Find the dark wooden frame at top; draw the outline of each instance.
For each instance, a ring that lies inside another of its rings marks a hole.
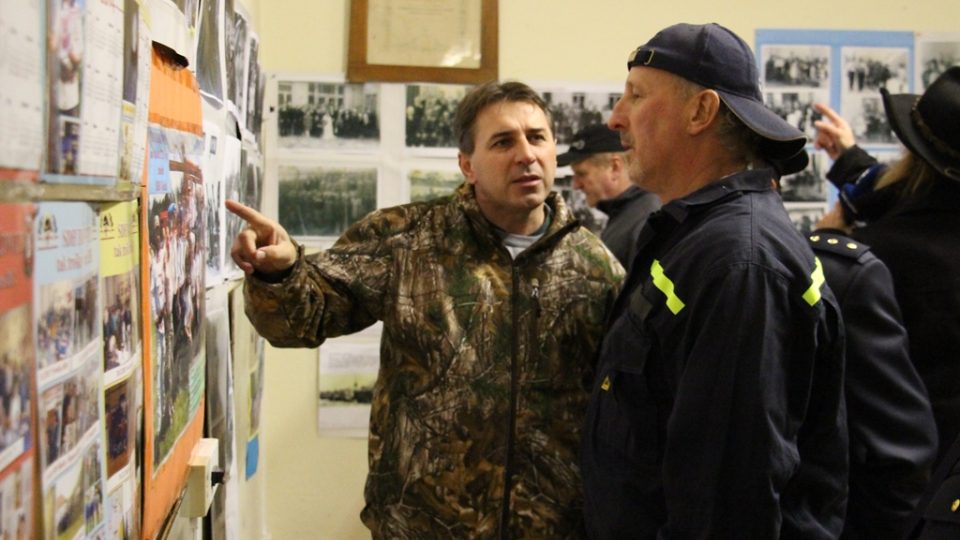
[[[469,84],[475,84],[498,79],[498,0],[481,0],[480,34],[481,44],[481,59],[479,68],[460,68],[396,65],[372,64],[367,63],[367,42],[368,0],[351,0],[347,74],[347,80],[351,82],[383,81],[390,82],[427,82]]]

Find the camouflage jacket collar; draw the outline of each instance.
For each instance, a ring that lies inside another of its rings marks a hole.
[[[476,231],[493,244],[501,245],[502,241],[496,233],[494,225],[483,215],[477,202],[473,185],[465,182],[457,190],[452,198],[452,204],[460,208]],[[553,211],[552,220],[546,232],[537,244],[554,241],[571,230],[579,226],[579,222],[566,205],[562,197],[555,191],[551,191],[548,195],[545,202]]]

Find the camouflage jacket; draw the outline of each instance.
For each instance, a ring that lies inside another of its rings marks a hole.
[[[548,198],[554,217],[545,235],[513,261],[489,222],[481,215],[471,187],[464,184],[454,196],[376,211],[350,228],[331,249],[308,257],[301,255],[288,277],[278,284],[248,277],[245,285],[246,313],[260,334],[277,347],[316,347],[329,337],[355,332],[383,320],[379,375],[374,389],[369,434],[369,468],[362,519],[376,538],[560,538],[581,536],[582,490],[577,459],[580,432],[588,396],[586,389],[607,316],[623,278],[623,269],[594,235],[581,227],[555,193]],[[505,516],[508,528],[499,530]]]

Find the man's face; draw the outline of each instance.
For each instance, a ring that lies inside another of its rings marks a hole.
[[[543,111],[534,104],[525,102],[500,102],[488,106],[479,113],[474,126],[475,148],[471,155],[459,154],[460,167],[468,183],[474,186],[477,200],[484,215],[496,223],[501,222],[502,218],[511,219],[523,218],[542,205],[553,185],[556,169],[556,147],[549,123]]]
[[[608,161],[593,158],[589,158],[572,164],[571,168],[574,172],[572,187],[584,193],[587,203],[590,207],[596,207],[598,202],[607,198],[606,191],[606,185],[611,179],[612,171]]]
[[[686,100],[679,94],[676,75],[657,69],[644,67],[634,67],[629,71],[624,93],[617,102],[607,126],[620,132],[622,144],[626,150],[627,171],[631,181],[641,187],[662,197],[669,194],[672,163],[677,157],[677,149],[683,142]]]

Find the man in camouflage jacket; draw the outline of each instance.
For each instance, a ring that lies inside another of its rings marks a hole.
[[[376,211],[350,228],[331,249],[306,258],[298,245],[292,267],[258,267],[278,243],[294,245],[278,225],[231,201],[227,206],[250,223],[249,244],[239,237],[233,248],[234,258],[250,274],[245,283],[247,314],[260,334],[277,347],[319,346],[327,338],[358,331],[383,320],[380,373],[375,387],[370,424],[369,468],[362,519],[376,538],[568,538],[582,535],[582,494],[576,456],[594,355],[603,331],[603,324],[624,273],[598,239],[579,225],[558,195],[549,190],[555,170],[555,147],[544,107],[524,93],[477,106],[477,126],[464,127],[465,137],[485,140],[487,121],[508,120],[493,127],[494,139],[501,140],[465,154],[461,144],[461,167],[468,181],[449,197]],[[489,217],[508,207],[501,202],[529,200],[531,191],[543,192],[530,207],[541,215],[537,231],[523,231],[530,247],[510,252],[510,235]],[[520,155],[522,174],[506,174],[511,180],[501,186],[488,180],[489,164],[467,160],[483,155]],[[512,195],[497,202],[495,188],[505,186]],[[487,87],[500,88],[521,83],[490,83]]]

